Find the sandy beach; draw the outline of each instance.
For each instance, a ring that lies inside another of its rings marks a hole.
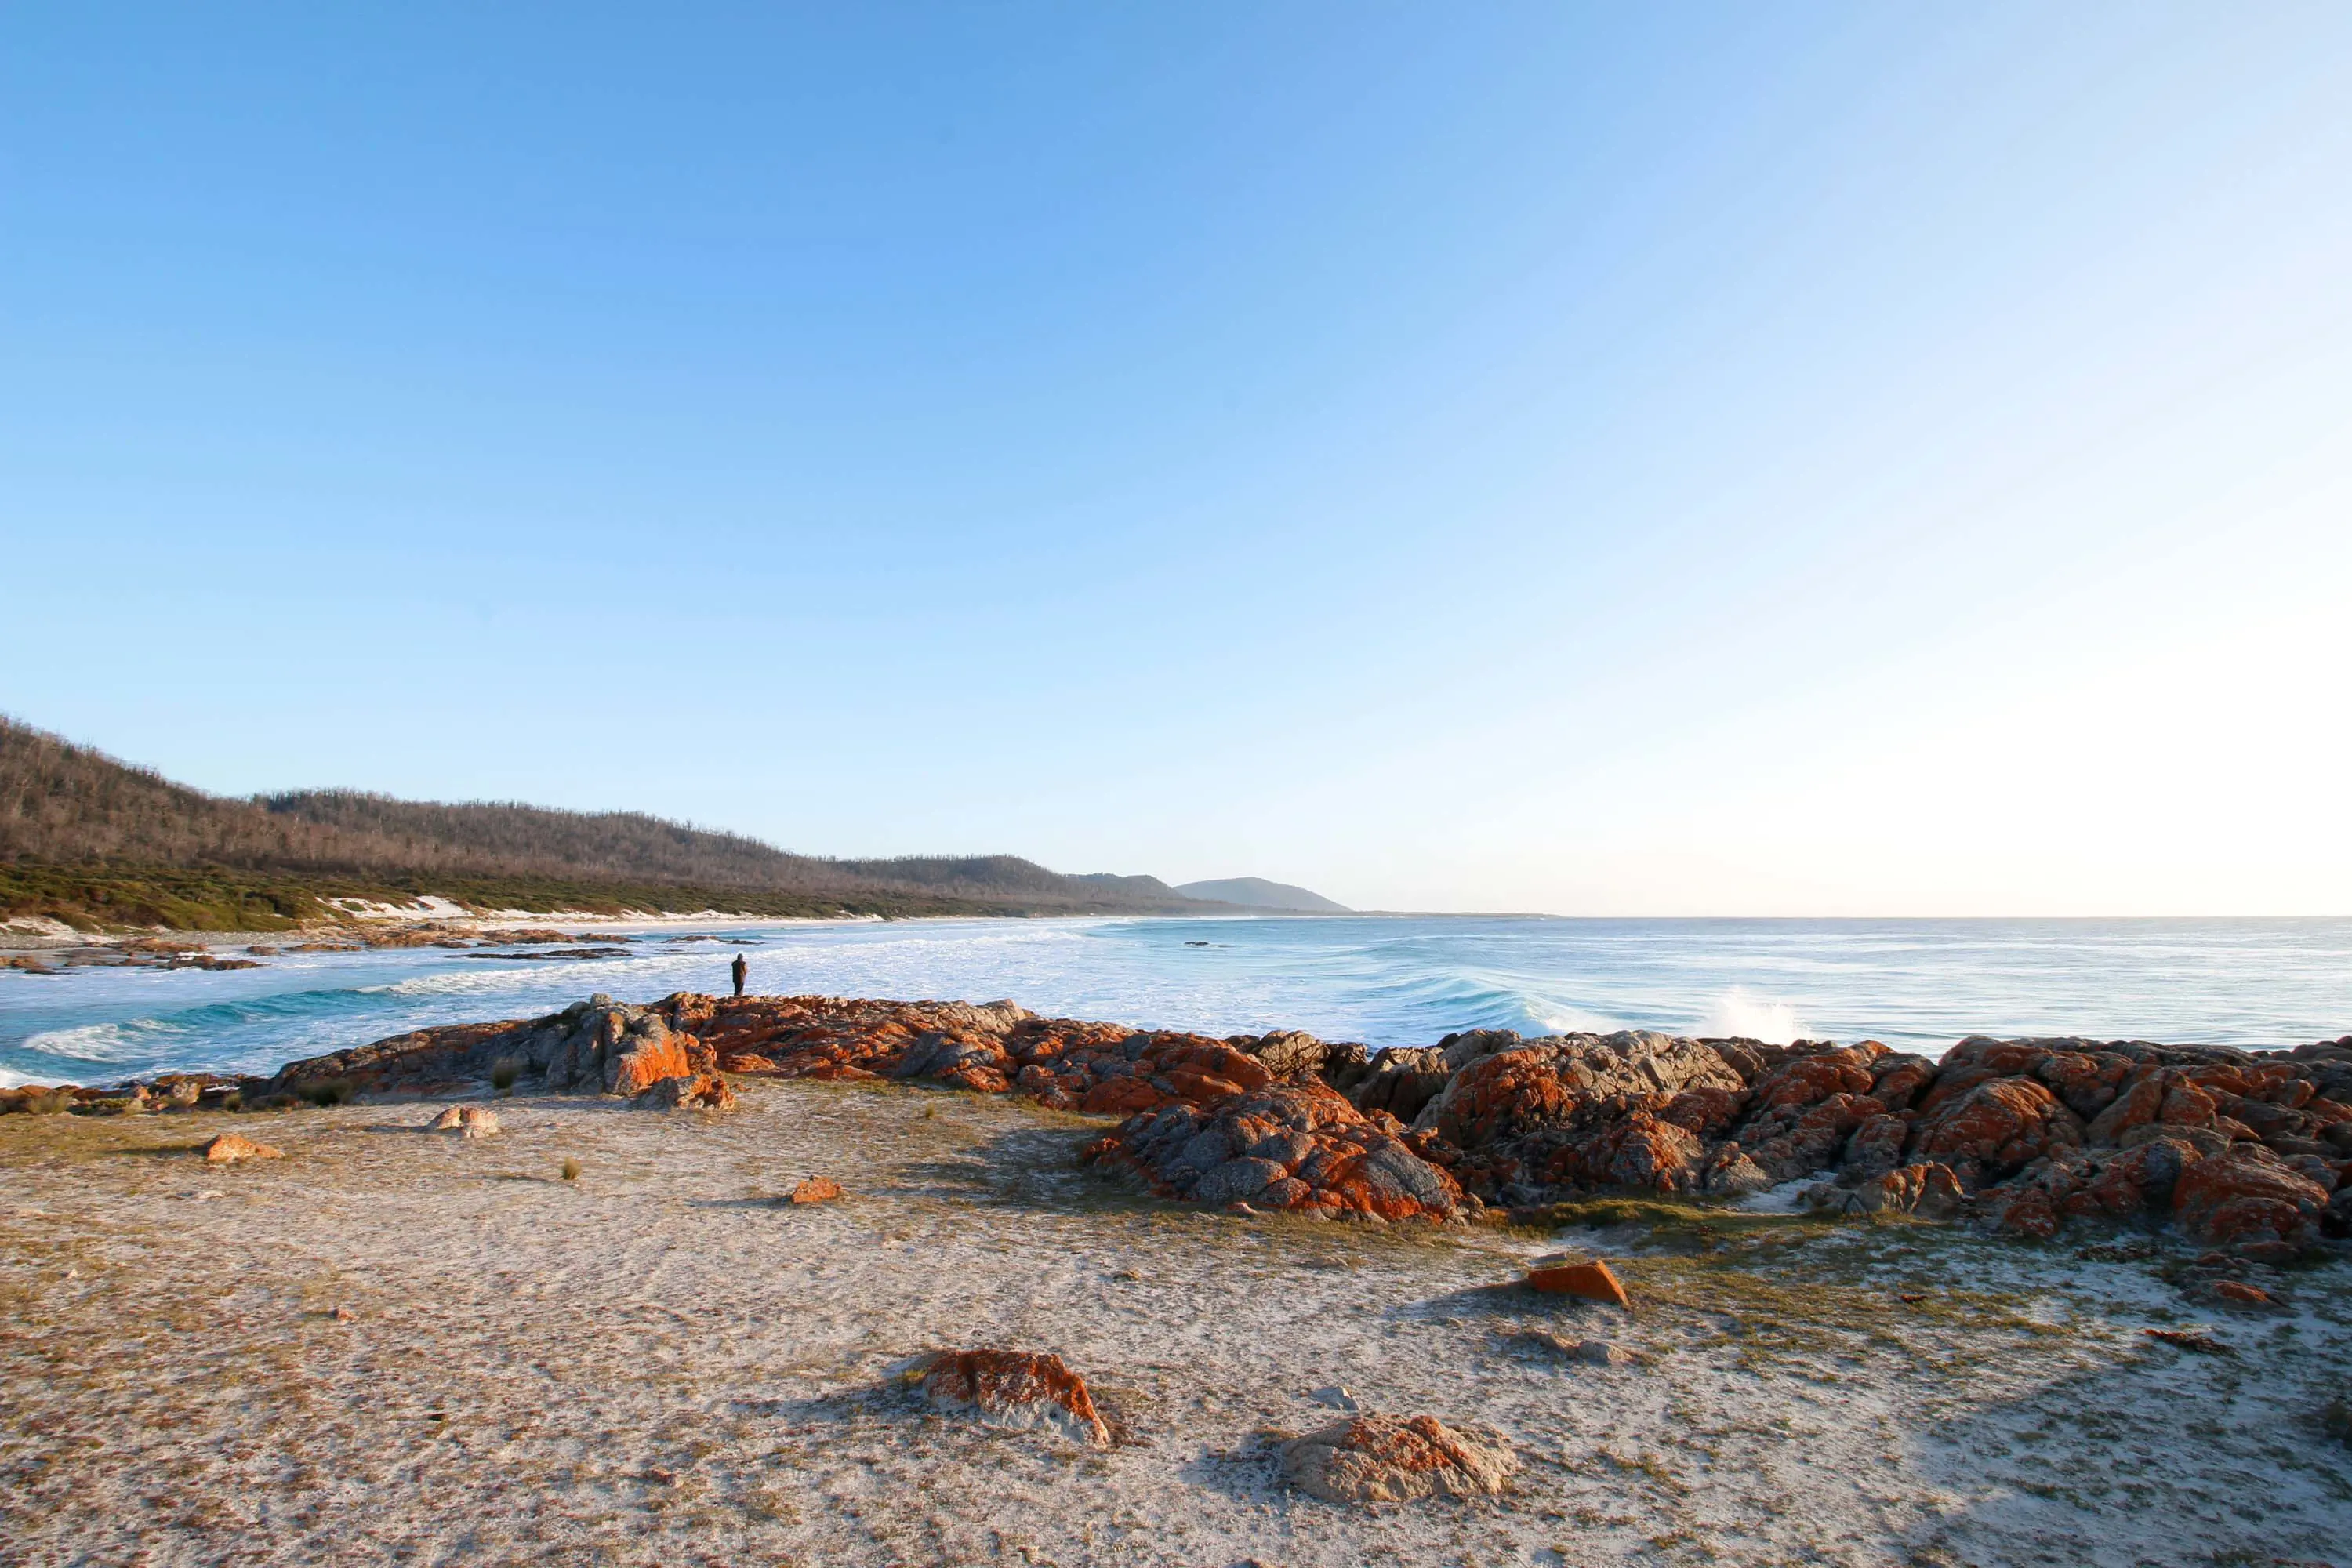
[[[1105,1120],[933,1088],[747,1079],[733,1116],[646,1112],[606,1100],[529,1096],[496,1102],[505,1131],[478,1142],[419,1131],[436,1104],[349,1105],[268,1114],[0,1118],[0,1289],[7,1294],[0,1377],[0,1560],[26,1565],[89,1563],[2063,1563],[2330,1562],[2352,1531],[2352,1453],[2320,1425],[2352,1354],[2352,1298],[2340,1260],[2298,1269],[2279,1307],[2240,1314],[2191,1306],[2161,1276],[2191,1254],[2172,1237],[2078,1231],[2039,1244],[1916,1221],[1659,1210],[1666,1223],[1572,1229],[1362,1225],[1187,1210],[1075,1162]],[[1340,1389],[1359,1406],[1498,1433],[1521,1461],[1509,1492],[1493,1500],[1338,1506],[1284,1487],[1275,1445],[1337,1416]],[[919,1352],[972,1345],[1055,1352],[1087,1380],[1116,1438],[1108,1452],[974,1426],[926,1407],[893,1373]],[[1633,1293],[1634,1314],[1537,1294],[1514,1282],[1530,1256],[1568,1245],[1612,1258]],[[208,1168],[192,1149],[232,1128],[284,1149],[283,1160]],[[1607,1368],[1570,1361],[1529,1332],[1615,1342],[1639,1359]],[[780,1201],[806,1175],[835,1175],[848,1195],[818,1206]],[[2201,1354],[2149,1337],[2147,1328],[2210,1337]]]

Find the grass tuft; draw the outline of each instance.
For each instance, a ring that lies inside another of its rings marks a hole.
[[[566,1158],[562,1163],[560,1169],[562,1180],[568,1182],[577,1181],[581,1173],[582,1166],[575,1158]]]

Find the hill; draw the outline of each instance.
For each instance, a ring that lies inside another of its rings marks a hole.
[[[353,791],[303,791],[245,799],[213,795],[0,717],[0,913],[47,915],[78,924],[169,924],[189,929],[268,929],[332,915],[324,900],[341,897],[393,900],[431,892],[477,908],[735,911],[771,915],[1196,913],[1200,906],[1151,878],[1067,877],[1013,856],[838,859],[794,854],[751,838],[628,812],[584,813],[509,803],[425,804]]]
[[[1253,909],[1319,913],[1351,913],[1348,908],[1305,889],[1252,877],[1191,882],[1178,886],[1172,890],[1189,899],[1226,903]]]

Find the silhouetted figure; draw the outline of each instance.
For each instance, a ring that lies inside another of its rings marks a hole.
[[[739,952],[732,961],[731,969],[734,996],[740,997],[744,994],[748,968],[745,957]]]

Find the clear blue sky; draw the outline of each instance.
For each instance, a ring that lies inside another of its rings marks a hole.
[[[1361,906],[1615,912],[2352,912],[2352,8],[2316,5],[1367,5],[1337,4],[1069,6],[9,6],[0,27],[0,709],[218,791],[320,784],[652,810],[829,853],[1014,850],[1061,868],[1279,877]]]

